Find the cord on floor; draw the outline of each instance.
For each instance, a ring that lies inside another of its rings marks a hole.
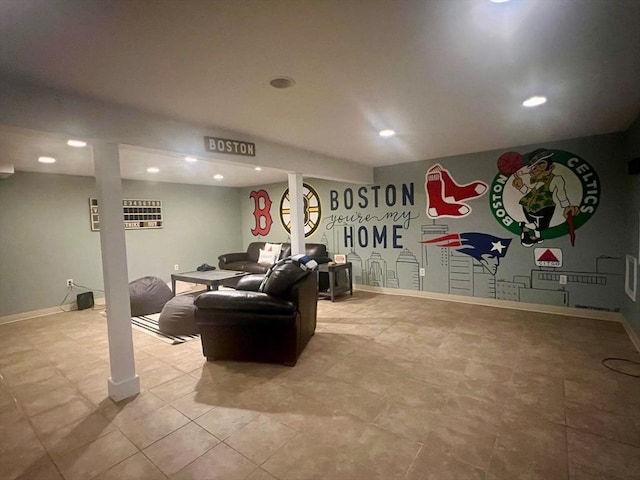
[[[636,365],[640,365],[640,363],[632,360],[621,358],[613,357],[609,357],[602,360],[601,364],[608,369],[618,373],[637,378],[640,378],[640,375],[633,374],[622,371],[607,365],[606,361],[618,361],[627,362]]]

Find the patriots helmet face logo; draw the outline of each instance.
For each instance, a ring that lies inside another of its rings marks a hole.
[[[496,275],[500,258],[505,257],[512,239],[497,237],[489,234],[474,232],[467,233],[454,233],[421,242],[422,243],[435,244],[438,246],[448,248],[454,248],[459,252],[470,256],[477,260],[491,275]]]

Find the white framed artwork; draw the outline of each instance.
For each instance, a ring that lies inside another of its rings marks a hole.
[[[637,270],[638,262],[637,258],[630,255],[626,255],[625,270],[625,291],[631,300],[636,301],[637,283]]]
[[[342,254],[335,254],[334,257],[334,262],[337,264],[342,264],[346,263],[346,255]]]

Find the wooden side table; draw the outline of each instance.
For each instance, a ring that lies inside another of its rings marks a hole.
[[[328,273],[329,279],[329,290],[325,292],[319,292],[320,297],[330,298],[332,302],[334,301],[336,296],[348,292],[352,295],[353,293],[352,270],[352,264],[349,262],[343,264],[339,264],[332,262],[319,265],[319,272],[324,273]],[[341,286],[337,280],[338,273],[343,271],[346,272],[347,278],[347,283],[342,285]]]

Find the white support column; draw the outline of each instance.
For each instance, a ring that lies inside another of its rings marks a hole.
[[[288,173],[288,182],[291,211],[291,253],[296,254],[305,253],[304,220],[304,206],[303,175],[299,173]]]
[[[123,221],[122,188],[120,173],[119,148],[117,144],[98,144],[93,147],[95,172],[100,222],[100,235],[106,304],[111,376],[108,380],[108,391],[111,398],[116,401],[138,394],[140,390],[140,382],[135,370],[130,308],[125,234]]]

